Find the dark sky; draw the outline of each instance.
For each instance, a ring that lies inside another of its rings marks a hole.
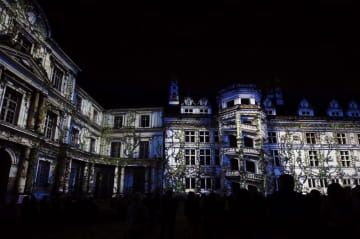
[[[217,3],[186,1],[169,1],[172,5],[150,1],[104,1],[82,0],[39,0],[45,11],[52,27],[53,37],[67,54],[79,65],[82,70],[77,82],[106,108],[139,105],[159,105],[167,99],[169,82],[172,77],[179,77],[180,86],[185,94],[208,94],[232,83],[253,83],[266,87],[275,76],[279,76],[283,87],[289,92],[309,92],[315,94],[319,91],[334,94],[358,95],[360,83],[360,52],[359,15],[356,7],[345,1],[320,0],[298,1],[290,4],[285,2],[264,0],[238,2],[251,2],[251,4]]]

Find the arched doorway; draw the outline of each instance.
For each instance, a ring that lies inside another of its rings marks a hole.
[[[5,201],[7,191],[9,176],[9,174],[11,166],[11,157],[8,152],[5,151],[5,149],[0,149],[0,204],[4,203]]]

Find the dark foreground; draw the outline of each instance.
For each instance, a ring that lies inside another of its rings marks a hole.
[[[322,196],[316,190],[305,196],[292,191],[282,191],[265,198],[256,193],[242,190],[229,197],[221,197],[215,194],[200,197],[190,194],[185,197],[174,196],[170,193],[163,195],[147,195],[135,194],[128,198],[121,198],[97,200],[83,198],[75,199],[70,197],[39,201],[29,200],[22,204],[12,204],[1,208],[1,238],[76,239],[142,238],[244,238],[347,238],[352,234],[359,235],[360,229],[360,193],[359,186],[351,190],[347,190],[338,185],[334,184],[329,186],[328,196]]]

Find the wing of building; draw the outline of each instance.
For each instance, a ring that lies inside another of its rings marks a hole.
[[[51,36],[51,29],[43,11],[36,1],[24,0],[0,0],[0,202],[7,201],[31,194],[38,196],[62,193],[75,195],[90,194],[99,197],[116,195],[138,191],[146,193],[162,191],[168,188],[182,192],[232,192],[242,187],[267,193],[277,188],[277,176],[283,173],[295,175],[298,190],[304,192],[314,189],[324,190],[329,183],[338,182],[345,186],[352,186],[359,183],[360,154],[360,111],[356,102],[351,100],[344,108],[335,100],[330,101],[322,116],[307,99],[302,99],[292,112],[284,110],[285,103],[280,87],[274,87],[263,94],[255,85],[238,84],[219,91],[215,104],[207,98],[180,97],[178,82],[171,82],[168,106],[161,107],[140,108],[105,109],[75,83],[80,69],[61,49]]]

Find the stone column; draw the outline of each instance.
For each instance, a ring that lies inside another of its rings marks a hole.
[[[114,178],[113,193],[113,195],[117,195],[119,192],[119,178],[120,180],[119,175],[119,166],[117,166],[115,167]]]
[[[38,113],[40,96],[40,92],[38,91],[36,91],[32,97],[31,102],[31,104],[28,113],[27,124],[27,128],[34,131],[36,122],[36,117]]]
[[[145,167],[145,186],[144,184],[145,189],[144,192],[147,193],[149,192],[149,171],[150,173],[149,167]]]
[[[20,161],[19,165],[19,169],[17,185],[17,193],[19,194],[23,194],[25,190],[26,181],[28,170],[31,148],[27,147],[24,152],[24,156],[22,160]]]
[[[39,102],[37,110],[36,120],[35,122],[35,126],[34,128],[36,132],[42,134],[44,130],[44,126],[43,123],[45,119],[47,113],[46,110],[46,105],[47,97],[44,95],[40,95]]]
[[[95,166],[96,165],[92,164],[89,166],[89,170],[88,185],[88,190],[87,192],[91,194],[91,193],[95,193],[93,192],[94,184],[94,178],[95,170]]]
[[[89,178],[89,163],[85,163],[84,167],[83,168],[83,173],[82,178],[83,176],[82,185],[79,187],[81,187],[81,191],[82,193],[86,193],[88,192]]]
[[[123,166],[121,167],[120,180],[120,188],[119,193],[122,194],[124,193],[124,186],[125,180],[124,182],[125,176],[125,166]]]
[[[156,188],[157,188],[156,179],[156,171],[155,167],[152,167],[151,170],[151,183],[150,190],[151,192],[155,192]]]
[[[70,179],[71,169],[72,159],[66,159],[65,164],[64,176],[63,187],[63,191],[64,193],[68,193],[69,189],[69,185]]]

